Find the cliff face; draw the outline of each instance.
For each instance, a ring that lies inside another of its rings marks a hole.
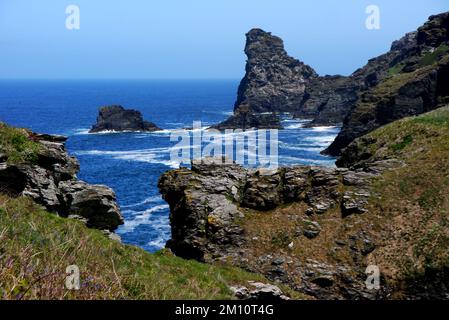
[[[437,108],[439,104],[446,102],[449,95],[449,39],[448,35],[449,13],[430,17],[429,21],[415,33],[410,33],[400,40],[393,43],[391,52],[383,56],[384,63],[372,60],[371,64],[377,65],[378,73],[376,84],[361,93],[361,97],[356,102],[345,119],[342,130],[336,139],[326,152],[332,155],[339,155],[342,149],[355,139],[383,125],[407,116],[417,115]],[[361,72],[366,74],[366,70],[361,69],[352,76],[358,77]]]
[[[171,207],[172,238],[167,245],[177,256],[213,263],[217,262],[239,266],[284,283],[301,293],[324,299],[371,299],[442,298],[447,294],[449,257],[446,249],[449,231],[445,222],[448,205],[447,192],[448,163],[449,109],[445,107],[428,114],[395,122],[354,141],[345,151],[338,163],[348,168],[331,168],[300,166],[283,168],[274,171],[246,169],[236,165],[218,165],[212,159],[192,163],[192,169],[173,170],[164,174],[159,181],[160,192]],[[381,274],[381,289],[368,291],[365,282],[367,278],[366,268],[371,265],[377,266]]]
[[[234,116],[215,127],[220,129],[225,128],[241,128],[249,109],[253,119],[259,117],[261,112],[292,112],[295,117],[312,119],[310,126],[343,124],[343,131],[332,146],[326,151],[332,155],[338,155],[345,146],[357,137],[384,124],[408,115],[419,114],[435,108],[437,104],[427,100],[437,100],[433,92],[436,88],[422,87],[428,84],[413,83],[413,72],[440,61],[448,50],[448,13],[430,17],[428,22],[417,31],[409,33],[399,40],[393,43],[389,52],[372,59],[364,66],[348,77],[338,76],[318,76],[312,68],[299,61],[288,56],[284,50],[282,40],[259,29],[248,32],[245,51],[248,56],[245,76],[239,87]],[[422,70],[430,72],[441,69],[439,81],[429,85],[439,87],[437,95],[446,96],[444,64],[435,68]],[[389,97],[376,89],[386,81],[390,81],[388,85],[392,85],[391,79],[398,76],[398,86],[389,89]],[[402,105],[407,101],[415,100],[415,105],[407,111]],[[263,121],[249,121],[256,128],[260,122],[265,127],[271,122]],[[367,101],[370,105],[371,119],[367,119]],[[411,91],[414,85],[421,93],[415,96]],[[398,75],[410,73],[409,80]],[[419,107],[417,99],[426,100]],[[400,89],[410,83],[407,88]],[[278,127],[275,121],[273,127]]]
[[[235,111],[246,104],[254,113],[293,111],[303,99],[306,84],[309,80],[317,77],[316,73],[313,69],[302,62],[289,56],[285,51],[282,39],[264,31],[259,29],[253,29],[247,35],[247,40],[245,48],[245,52],[248,57],[245,76],[239,85],[237,100],[235,104]]]
[[[125,109],[121,106],[107,106],[101,108],[98,115],[97,119],[97,123],[93,125],[90,131],[92,133],[104,131],[153,131],[162,130],[153,123],[143,120],[142,114],[139,111],[130,109],[129,110]]]
[[[366,66],[358,70],[348,77],[340,76],[318,76],[311,67],[287,55],[281,39],[259,29],[253,29],[247,35],[245,51],[248,57],[246,68],[246,73],[240,84],[233,116],[213,128],[219,129],[255,127],[262,128],[270,127],[275,128],[280,128],[276,114],[266,115],[260,113],[292,112],[294,117],[312,119],[311,126],[340,124],[358,100],[360,93],[377,84],[388,75],[388,69],[390,64],[408,54],[416,38],[416,34],[408,34],[402,39],[394,43],[394,49],[388,53],[371,60]]]
[[[79,170],[79,164],[75,158],[68,155],[64,147],[65,137],[38,134],[22,129],[12,128],[0,123],[0,192],[15,196],[21,195],[30,197],[36,202],[43,205],[50,211],[55,212],[64,217],[74,218],[84,221],[89,227],[111,231],[115,230],[119,225],[123,224],[123,219],[116,201],[115,193],[109,188],[101,185],[91,185],[76,178],[76,174]]]
[[[300,61],[289,56],[285,50],[282,39],[260,29],[252,29],[246,36],[245,52],[248,58],[246,66],[246,73],[239,86],[237,97],[234,108],[234,115],[225,121],[212,127],[219,130],[230,129],[269,128],[281,128],[280,121],[275,112],[292,112],[297,109],[304,97],[306,85],[312,79],[317,77],[316,72],[309,66]]]
[[[327,168],[300,166],[271,171],[261,170],[248,170],[236,165],[215,165],[213,158],[203,162],[192,162],[192,170],[180,169],[166,173],[160,178],[159,187],[164,198],[170,204],[171,214],[172,239],[166,244],[177,256],[212,263],[218,261],[247,269],[267,276],[270,280],[283,282],[301,293],[324,299],[335,299],[376,298],[381,296],[381,292],[371,292],[364,287],[364,270],[362,261],[374,250],[376,245],[371,234],[370,226],[350,226],[368,211],[368,199],[371,195],[370,180],[396,162],[380,161],[370,166],[369,170],[355,171]],[[334,260],[327,257],[332,252],[340,258]]]

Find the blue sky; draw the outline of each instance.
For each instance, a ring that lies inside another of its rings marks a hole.
[[[120,79],[210,79],[217,78],[240,79],[244,72],[245,57],[243,50],[246,32],[256,26],[283,37],[288,52],[293,56],[311,65],[321,74],[348,74],[365,64],[367,60],[388,50],[392,41],[421,25],[429,15],[449,10],[449,0],[315,0],[311,1],[295,0],[116,0],[38,0],[0,0],[0,78],[7,79],[15,78]],[[79,5],[81,13],[81,30],[68,31],[65,27],[65,7],[71,4]],[[369,30],[365,29],[366,7],[372,4],[379,6],[381,15],[381,30]]]

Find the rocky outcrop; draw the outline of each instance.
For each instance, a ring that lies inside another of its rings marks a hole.
[[[387,76],[390,64],[402,59],[409,54],[416,40],[416,33],[409,34],[393,44],[393,50],[376,58],[370,60],[366,66],[358,70],[348,77],[340,76],[318,76],[311,67],[287,55],[281,39],[259,29],[253,29],[247,35],[245,51],[248,57],[245,76],[240,83],[237,99],[234,109],[234,115],[229,119],[214,127],[219,128],[241,128],[242,124],[247,123],[243,119],[249,115],[256,117],[265,112],[277,113],[282,112],[292,112],[294,117],[312,119],[308,126],[340,124],[358,100],[360,93],[376,85]],[[258,122],[253,120],[253,125],[257,126]],[[266,128],[266,122],[260,123]],[[275,122],[273,127],[278,128]]]
[[[252,30],[248,33],[245,51],[248,57],[245,76],[240,84],[234,110],[234,116],[215,127],[220,128],[238,128],[247,123],[248,112],[255,116],[263,112],[292,112],[296,118],[312,119],[308,126],[343,124],[343,130],[337,140],[326,152],[336,156],[349,142],[383,124],[401,117],[421,113],[432,109],[437,105],[412,107],[410,111],[398,111],[395,116],[388,115],[388,110],[396,108],[396,102],[382,103],[378,110],[372,105],[370,111],[372,119],[368,119],[359,113],[367,113],[365,102],[377,95],[376,88],[398,74],[415,72],[443,57],[448,51],[448,13],[430,17],[428,22],[417,31],[409,33],[399,40],[393,43],[389,52],[372,59],[364,66],[349,76],[318,76],[312,68],[286,54],[281,39],[259,29]],[[391,92],[391,99],[399,95],[399,108],[409,100],[434,99],[431,92],[424,92],[423,95],[414,96],[411,87],[420,84],[415,83],[401,91],[397,88]],[[446,74],[442,73],[440,82],[432,84],[437,86],[441,96],[447,96]],[[266,121],[259,122],[266,128]],[[257,127],[258,121],[251,122]],[[378,101],[369,101],[374,105]],[[241,112],[241,108],[246,112]],[[366,130],[361,129],[366,126]],[[363,120],[359,121],[360,116]]]
[[[170,206],[172,238],[166,245],[178,256],[210,263],[228,264],[241,267],[264,275],[271,280],[281,282],[306,295],[321,299],[447,299],[449,255],[447,249],[449,229],[441,215],[447,208],[449,149],[449,108],[446,106],[420,116],[406,118],[384,126],[367,135],[356,139],[345,149],[337,162],[338,168],[298,166],[270,170],[262,169],[246,169],[234,164],[223,164],[222,159],[208,159],[193,162],[190,170],[186,168],[166,172],[159,180],[159,190]],[[368,275],[378,267],[380,287],[371,288]],[[235,293],[246,297],[250,290],[236,288]]]
[[[93,133],[104,131],[156,131],[162,130],[153,123],[146,121],[144,121],[142,115],[139,111],[130,109],[125,109],[121,106],[107,106],[101,108],[98,115],[96,124],[92,126],[90,132]]]
[[[113,191],[106,186],[89,184],[77,179],[76,174],[79,170],[79,165],[77,159],[67,154],[64,145],[66,138],[61,136],[44,135],[27,132],[29,139],[38,144],[39,148],[36,161],[28,163],[15,163],[8,160],[8,156],[3,155],[0,160],[0,188],[1,192],[16,196],[21,195],[30,197],[38,203],[43,205],[50,211],[55,212],[64,217],[76,218],[82,220],[90,227],[104,230],[113,231],[124,222]]]
[[[283,294],[279,287],[273,285],[261,283],[260,282],[248,281],[249,286],[231,286],[230,289],[238,299],[242,300],[259,301],[276,301],[291,300]]]
[[[268,117],[274,121],[266,121],[266,116],[260,115],[264,113],[291,112],[297,109],[304,97],[306,85],[310,80],[317,77],[316,72],[309,66],[300,61],[289,56],[285,50],[282,39],[260,29],[253,29],[247,33],[245,51],[248,58],[246,66],[246,73],[239,86],[237,97],[234,108],[234,115],[224,122],[215,126],[215,128],[241,128],[250,121],[251,125],[256,127],[260,124],[262,128],[280,128],[279,120],[275,120],[273,115]]]
[[[231,117],[224,121],[216,125],[211,126],[210,128],[220,130],[220,131],[228,129],[239,129],[246,130],[255,128],[260,129],[283,129],[279,116],[275,113],[261,114],[254,113],[246,106],[240,106],[238,110]]]
[[[247,39],[245,48],[245,52],[248,57],[246,68],[246,73],[239,86],[237,100],[235,104],[235,110],[237,110],[242,106],[247,106],[255,113],[293,111],[303,98],[306,85],[309,79],[317,77],[316,72],[309,66],[300,61],[289,56],[285,51],[282,39],[260,29],[253,29],[246,35]]]
[[[370,180],[390,165],[381,161],[371,165],[369,169],[353,171],[346,169],[300,166],[270,170],[245,169],[236,164],[223,164],[215,159],[206,159],[202,161],[193,161],[191,169],[180,169],[165,173],[158,182],[162,196],[170,204],[172,237],[167,245],[177,256],[211,263],[218,261],[229,263],[266,275],[270,280],[281,281],[304,293],[320,298],[376,298],[379,292],[373,293],[366,290],[363,283],[364,272],[363,258],[374,250],[375,246],[368,229],[359,229],[344,240],[337,237],[331,241],[336,241],[335,248],[351,256],[351,263],[329,263],[328,258],[324,261],[300,259],[295,253],[295,247],[306,241],[318,241],[324,237],[329,237],[329,226],[338,223],[345,225],[345,220],[354,215],[364,215],[367,211],[368,199],[371,195]],[[263,249],[257,246],[261,235],[270,231],[259,226],[253,233],[249,224],[255,224],[254,215],[261,217],[286,207],[284,214],[288,216],[291,230],[284,234],[279,230],[271,240],[274,245],[280,243],[284,249],[277,252],[267,247]]]
[[[341,131],[335,140],[325,152],[334,156],[339,155],[344,148],[355,139],[381,126],[402,118],[427,112],[436,108],[449,99],[449,39],[448,35],[449,13],[446,13],[430,17],[428,22],[416,32],[408,34],[402,39],[393,43],[391,50],[388,54],[382,56],[370,63],[377,66],[375,85],[362,92],[361,96],[354,105],[345,119]],[[366,70],[361,70],[353,76],[357,77],[360,72],[366,74]]]

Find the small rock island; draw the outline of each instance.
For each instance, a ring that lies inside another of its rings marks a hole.
[[[100,108],[98,117],[97,118],[97,123],[92,126],[90,133],[95,133],[105,131],[157,131],[161,129],[151,122],[145,121],[142,115],[139,111],[131,109],[126,109],[119,105],[113,105],[111,106],[105,106]]]

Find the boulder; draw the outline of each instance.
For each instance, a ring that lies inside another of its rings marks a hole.
[[[249,281],[248,283],[248,287],[244,286],[231,286],[230,288],[236,297],[241,300],[264,301],[290,300],[290,298],[283,294],[280,288],[276,286],[259,282]]]

